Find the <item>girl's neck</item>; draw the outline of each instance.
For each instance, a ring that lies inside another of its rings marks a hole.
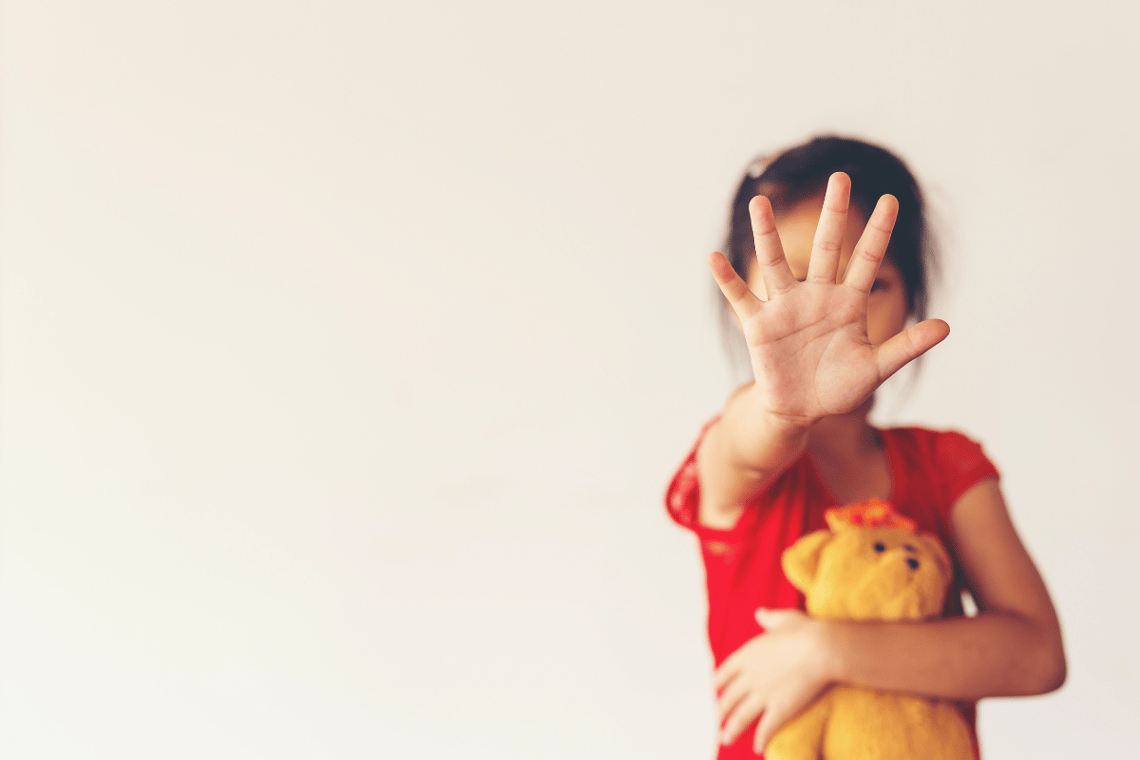
[[[873,455],[882,449],[878,431],[869,423],[868,417],[872,403],[870,399],[860,407],[846,414],[828,416],[820,420],[810,432],[807,447],[814,458],[835,461],[850,461]]]
[[[807,448],[817,473],[839,504],[852,502],[874,497],[889,499],[893,492],[889,465],[878,431],[867,421],[871,405],[869,400],[862,407],[847,414],[828,417],[820,421],[810,432]]]

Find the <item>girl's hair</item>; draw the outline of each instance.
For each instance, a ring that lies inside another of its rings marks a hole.
[[[928,228],[924,199],[916,180],[902,160],[885,149],[861,141],[823,135],[769,158],[761,158],[751,164],[736,192],[732,204],[725,253],[735,270],[744,278],[755,254],[748,203],[756,194],[768,197],[776,215],[787,212],[800,202],[823,194],[831,173],[842,171],[851,177],[851,202],[866,216],[870,215],[882,195],[891,194],[898,200],[899,212],[886,254],[900,270],[906,288],[908,314],[920,321],[925,318],[929,284],[937,270],[937,250]],[[733,325],[731,313],[721,296],[725,325]]]

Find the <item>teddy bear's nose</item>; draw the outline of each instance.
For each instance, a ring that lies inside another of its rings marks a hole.
[[[906,563],[911,570],[917,570],[919,566],[919,562],[916,558],[908,557]]]

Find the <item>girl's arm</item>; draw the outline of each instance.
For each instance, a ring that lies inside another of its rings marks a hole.
[[[1058,619],[1044,582],[1015,531],[996,480],[986,480],[962,495],[951,514],[951,526],[959,559],[979,609],[977,617],[946,620],[933,624],[904,626],[836,624],[824,627],[831,656],[832,680],[890,690],[915,692],[953,699],[975,700],[986,696],[1023,696],[1049,692],[1059,687],[1065,679],[1066,668]]]
[[[765,410],[761,394],[754,383],[749,383],[733,393],[719,419],[709,427],[697,450],[696,461],[701,491],[698,518],[703,525],[718,529],[729,529],[736,523],[746,504],[769,483],[795,461],[805,448],[810,424],[798,424],[774,417]]]
[[[724,662],[716,675],[723,725],[722,740],[729,743],[759,716],[754,745],[760,752],[780,726],[808,705],[827,685],[842,683],[950,699],[975,700],[983,697],[1031,695],[1052,691],[1064,683],[1066,667],[1058,619],[1044,583],[1014,529],[996,480],[985,480],[966,492],[952,509],[951,526],[957,554],[979,608],[978,616],[921,623],[860,623],[812,620],[798,611],[762,611],[757,615],[767,632],[751,640]]]

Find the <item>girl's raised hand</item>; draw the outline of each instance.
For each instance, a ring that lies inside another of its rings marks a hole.
[[[891,195],[881,197],[852,253],[842,283],[837,281],[849,203],[850,179],[838,172],[830,177],[812,247],[805,281],[795,279],[783,250],[769,201],[760,195],[752,200],[750,208],[758,266],[769,300],[758,298],[719,252],[709,257],[712,273],[741,323],[748,347],[756,384],[768,412],[782,421],[806,426],[827,415],[846,413],[857,408],[891,375],[945,338],[950,328],[940,320],[929,320],[912,326],[876,346],[869,341],[867,325],[868,299],[886,251],[898,209],[897,202]]]

